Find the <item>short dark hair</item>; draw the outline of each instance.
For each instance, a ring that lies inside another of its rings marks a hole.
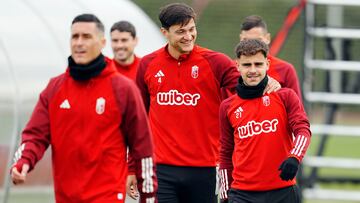
[[[182,3],[171,3],[173,4],[169,4],[162,8],[159,14],[159,19],[163,28],[168,29],[173,25],[180,25],[182,26],[187,24],[191,19],[195,20],[196,16],[195,12],[194,12],[193,8],[192,8],[186,4]]]
[[[103,23],[94,15],[92,14],[81,14],[77,16],[73,19],[72,24],[72,25],[78,22],[92,22],[96,24],[97,29],[103,33],[104,33],[105,30],[104,27]]]
[[[243,40],[236,46],[235,51],[237,58],[239,58],[242,56],[240,55],[249,56],[255,55],[259,52],[260,52],[265,56],[263,57],[267,57],[267,56],[269,49],[268,45],[262,41],[258,39],[247,39]]]
[[[252,16],[247,16],[244,20],[242,24],[241,31],[247,31],[253,28],[259,27],[264,29],[267,33],[268,32],[266,23],[260,16],[256,15],[250,15]]]
[[[136,36],[136,30],[134,26],[134,25],[127,21],[120,21],[115,23],[114,23],[110,30],[110,33],[116,30],[120,32],[129,32],[134,39]]]

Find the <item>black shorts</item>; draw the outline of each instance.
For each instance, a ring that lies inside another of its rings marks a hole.
[[[300,197],[299,190],[296,185],[292,186],[273,190],[265,191],[247,191],[235,189],[231,189],[230,188],[228,198],[229,196],[229,203],[300,203]]]
[[[188,167],[172,166],[168,165],[158,164],[157,166],[158,190],[157,195],[159,203],[212,203],[216,201],[215,195],[216,179],[216,167]]]

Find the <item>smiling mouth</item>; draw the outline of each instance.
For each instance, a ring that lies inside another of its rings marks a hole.
[[[186,45],[191,44],[192,44],[193,41],[191,40],[189,41],[183,41],[180,43],[184,44],[188,44]]]
[[[75,54],[80,55],[87,53],[84,51],[76,51]]]

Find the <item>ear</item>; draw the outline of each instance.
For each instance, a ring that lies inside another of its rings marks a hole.
[[[135,47],[138,43],[138,37],[135,37],[134,41],[135,45]]]
[[[104,37],[102,37],[101,41],[101,45],[102,49],[105,47],[106,43],[106,38]]]
[[[161,32],[164,36],[165,37],[167,38],[168,32],[168,30],[162,27],[160,29]]]
[[[271,41],[271,34],[270,33],[266,33],[265,36],[265,43],[269,45]]]
[[[240,72],[240,58],[236,58],[235,61],[236,67],[239,72]]]
[[[268,71],[270,66],[271,61],[267,58],[266,59],[266,66],[267,66],[266,70]]]

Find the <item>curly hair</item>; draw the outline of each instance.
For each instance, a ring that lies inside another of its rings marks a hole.
[[[263,57],[267,57],[267,56],[269,49],[268,45],[260,40],[256,39],[245,39],[238,44],[235,49],[235,53],[238,59],[241,55],[250,56],[255,55],[259,52],[260,52],[265,56]]]

